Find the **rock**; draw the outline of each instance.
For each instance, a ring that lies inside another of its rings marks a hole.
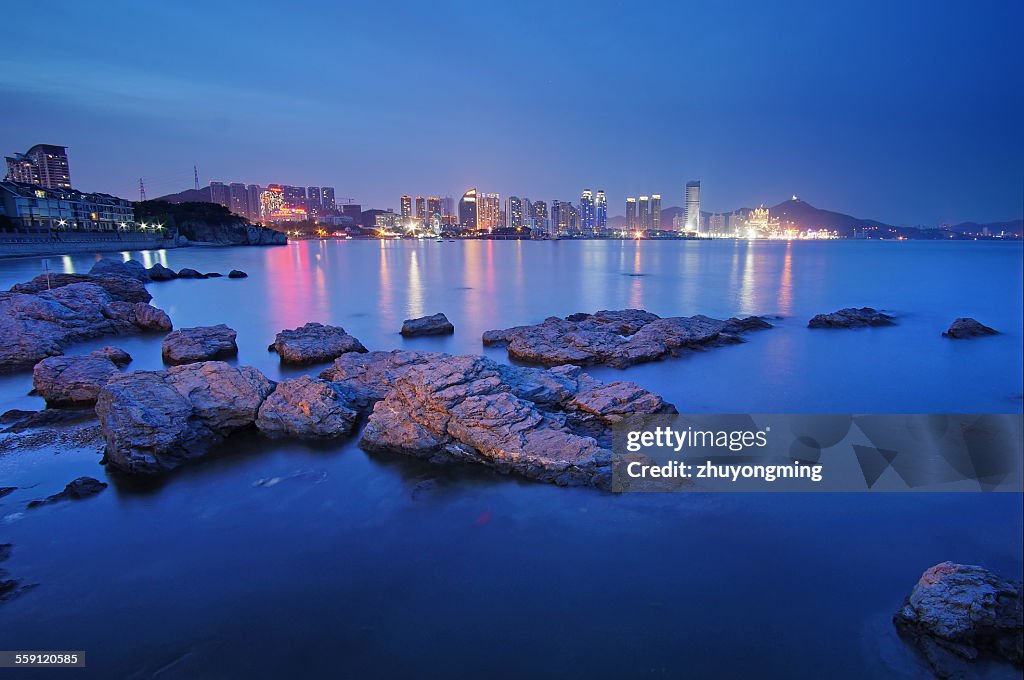
[[[124,261],[111,258],[102,258],[96,262],[90,270],[89,274],[93,276],[121,276],[135,279],[141,282],[146,283],[151,281],[151,277],[145,267],[139,262],[135,260]]]
[[[622,382],[605,384],[583,374],[578,367],[561,367],[547,371],[501,365],[483,357],[440,355],[425,357],[420,352],[414,361],[405,361],[396,372],[395,356],[378,356],[391,368],[373,372],[393,381],[392,388],[373,408],[359,444],[366,450],[397,452],[436,462],[460,461],[480,463],[500,471],[561,485],[591,485],[608,489],[611,479],[611,451],[591,434],[598,433],[601,440],[611,443],[611,425],[625,414],[638,415],[675,412],[674,407],[634,384]],[[352,387],[347,379],[340,384]]]
[[[306,439],[332,438],[350,434],[357,419],[357,411],[352,408],[352,396],[339,385],[305,375],[279,383],[263,403],[259,410],[256,426],[264,434],[271,437],[284,436]]]
[[[78,406],[94,404],[101,389],[113,374],[117,373],[117,367],[110,359],[81,356],[57,356],[44,359],[33,368],[33,385],[37,393],[45,399],[48,406]]]
[[[152,281],[165,281],[174,279],[178,276],[176,272],[160,263],[156,263],[147,270],[149,276]]]
[[[982,324],[973,318],[956,318],[947,331],[941,335],[953,339],[968,339],[972,338],[998,334],[998,331]]]
[[[223,324],[179,329],[168,334],[164,339],[161,346],[163,361],[168,364],[177,365],[225,358],[237,355],[236,331]]]
[[[109,293],[112,300],[128,302],[139,302],[148,303],[153,298],[146,289],[144,283],[135,278],[111,275],[103,276],[97,276],[82,274],[51,274],[37,276],[28,282],[17,284],[10,289],[13,292],[34,294],[76,283],[91,283],[99,286]]]
[[[23,585],[19,580],[7,578],[8,574],[6,570],[0,568],[0,602],[11,600],[34,587],[33,585]],[[8,543],[0,544],[0,563],[6,561],[11,556],[12,545]]]
[[[111,346],[106,346],[90,353],[89,357],[96,358],[104,358],[113,362],[116,366],[121,367],[128,365],[132,361],[132,357],[125,351],[119,348]]]
[[[45,357],[62,354],[64,349],[72,343],[108,335],[117,335],[154,330],[166,331],[171,328],[170,320],[163,311],[142,302],[133,303],[114,299],[110,293],[96,283],[72,283],[52,290],[31,294],[11,292],[0,293],[0,370],[33,366]]]
[[[0,487],[0,498],[2,498],[17,490],[18,487]]]
[[[205,274],[206,279],[207,278],[215,278],[224,276],[221,273],[217,272],[209,272]]]
[[[178,278],[197,279],[202,279],[207,278],[207,275],[199,272],[197,270],[189,268],[183,268],[177,274]]]
[[[253,367],[233,367],[223,362],[211,361],[174,367],[161,371],[139,371],[115,374],[100,393],[96,408],[106,445],[105,460],[111,466],[128,473],[143,475],[153,475],[172,470],[187,461],[204,456],[233,432],[254,425],[261,405],[274,388],[273,383]]]
[[[680,351],[700,349],[741,342],[738,334],[757,329],[772,327],[764,318],[731,319],[724,321],[704,316],[661,318],[644,310],[627,309],[614,311],[603,310],[593,314],[577,313],[565,318],[550,317],[540,324],[488,331],[483,334],[484,345],[507,345],[509,356],[519,360],[548,365],[573,364],[583,366],[597,364],[621,367],[677,355]]]
[[[95,418],[95,411],[91,407],[78,409],[63,408],[57,409],[46,409],[38,411],[10,410],[0,414],[0,424],[5,426],[4,432],[18,433],[33,429],[54,427],[75,424]]]
[[[28,503],[28,508],[32,508],[55,503],[67,500],[79,500],[96,495],[103,491],[108,485],[105,483],[89,477],[80,477],[67,484],[63,491],[40,500],[34,500]]]
[[[448,355],[436,352],[395,350],[393,351],[375,351],[367,353],[347,353],[336,359],[331,366],[320,373],[320,378],[327,381],[343,383],[348,390],[353,394],[354,402],[360,410],[367,409],[377,401],[383,399],[392,388],[396,380],[412,367],[440,360]]]
[[[811,319],[808,324],[808,328],[821,328],[836,329],[855,328],[873,326],[887,326],[894,325],[894,317],[869,307],[862,308],[845,308],[829,314],[818,314]]]
[[[947,561],[931,567],[922,576],[893,618],[897,631],[921,652],[937,676],[941,678],[965,677],[970,671],[970,663],[983,658],[1000,659],[1020,667],[1024,658],[1024,611],[1021,582],[1006,580],[979,566],[958,564]]]
[[[408,337],[431,335],[449,334],[454,333],[454,327],[443,313],[434,314],[434,315],[405,320],[400,331],[401,335]]]
[[[344,328],[316,323],[308,323],[300,328],[282,331],[277,334],[274,343],[269,346],[268,350],[278,352],[283,363],[303,364],[330,361],[346,353],[353,352],[367,352],[366,348],[354,337],[345,332]]]
[[[243,278],[247,278],[248,274],[241,270],[234,270],[234,269],[229,272],[228,277],[234,279]]]

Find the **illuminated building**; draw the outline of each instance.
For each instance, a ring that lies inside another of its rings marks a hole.
[[[261,209],[260,214],[261,220],[265,223],[270,222],[273,215],[281,211],[284,207],[285,203],[282,189],[276,185],[270,185],[261,195]]]
[[[411,196],[405,195],[400,196],[400,214],[403,224],[407,224],[412,218],[412,200]]]
[[[437,197],[428,197],[426,201],[427,217],[428,222],[430,222],[433,227],[433,222],[436,218],[440,224],[442,220],[443,214],[441,205],[442,203],[441,199]]]
[[[524,224],[524,209],[523,200],[516,196],[510,196],[506,202],[506,206],[507,226],[514,228],[521,228]]]
[[[759,207],[752,210],[747,217],[745,225],[746,235],[749,238],[768,238],[780,234],[780,227],[779,218],[771,216],[770,210],[762,204]]]
[[[701,227],[700,212],[700,181],[690,181],[686,183],[685,196],[685,212],[686,218],[685,231],[694,233],[698,233]]]
[[[722,235],[727,233],[725,214],[715,214],[711,214],[708,219],[708,233],[715,235]]]
[[[595,229],[599,232],[603,232],[607,230],[607,199],[604,191],[600,189],[596,192],[595,205]]]
[[[391,210],[385,211],[371,211],[375,213],[375,226],[379,228],[388,229],[396,228],[402,225],[400,223],[405,223],[408,217],[398,215]]]
[[[477,190],[475,188],[467,190],[459,202],[458,213],[459,223],[463,228],[472,230],[477,228],[478,221],[477,218]]]
[[[246,187],[247,207],[247,216],[250,221],[259,221],[261,218],[261,197],[262,189],[260,185],[251,184]]]
[[[636,231],[637,226],[636,219],[636,198],[626,198],[626,228],[632,231]]]
[[[450,196],[445,196],[441,201],[441,219],[443,224],[451,225],[457,223],[457,219],[454,199]]]
[[[529,204],[530,208],[529,214],[530,218],[530,224],[531,228],[547,232],[549,228],[548,219],[548,213],[547,204],[542,201],[534,201]]]
[[[312,211],[320,212],[322,206],[322,193],[320,187],[311,186],[307,188],[307,207]]]
[[[247,219],[252,219],[249,214],[248,207],[248,198],[246,186],[242,183],[231,183],[228,187],[229,210],[236,215],[243,217]]]
[[[492,193],[480,193],[477,198],[477,228],[482,231],[490,232],[500,227],[500,195]]]
[[[593,235],[595,221],[594,214],[594,204],[593,195],[590,189],[584,189],[580,198],[580,206],[579,211],[580,227],[585,234],[589,235]]]
[[[321,206],[324,211],[335,211],[337,207],[335,196],[335,191],[334,187],[329,187],[325,186],[321,188]]]
[[[650,228],[649,200],[649,196],[640,196],[638,206],[638,227],[642,230],[646,230]]]
[[[0,214],[6,215],[16,232],[86,231],[101,232],[134,231],[141,227],[135,223],[133,202],[110,195],[97,193],[85,193],[67,188],[46,189],[37,183],[6,181],[0,183]]]
[[[8,172],[8,178],[12,181],[38,185],[50,189],[71,189],[70,173],[66,147],[46,144],[37,144],[29,149],[25,154],[17,154],[13,157],[6,157]]]
[[[415,212],[416,216],[415,227],[421,227],[426,225],[427,219],[426,203],[425,198],[421,196],[417,196],[415,199]]]
[[[651,195],[651,214],[650,219],[651,229],[657,230],[661,229],[661,196],[657,194]]]

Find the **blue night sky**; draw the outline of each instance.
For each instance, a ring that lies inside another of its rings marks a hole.
[[[457,196],[466,188],[545,199],[577,200],[582,187],[607,190],[611,215],[623,214],[624,196],[661,192],[664,206],[681,205],[685,180],[702,179],[704,209],[718,211],[784,200],[794,193],[814,205],[898,224],[1004,220],[1021,216],[1024,195],[1024,51],[1018,42],[1024,23],[1024,2],[884,2],[616,3],[556,2],[303,3],[13,2],[4,7],[8,37],[0,46],[0,151],[9,154],[39,142],[68,145],[75,185],[137,198],[138,177],[145,176],[149,197],[191,187],[194,163],[202,180],[330,186],[368,207],[397,207],[399,194]]]

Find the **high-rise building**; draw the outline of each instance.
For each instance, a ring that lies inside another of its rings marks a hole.
[[[322,196],[321,187],[311,186],[307,188],[307,207],[309,210],[319,212],[322,207]]]
[[[628,230],[634,231],[638,228],[637,215],[637,206],[635,197],[628,197],[626,200],[626,225]]]
[[[579,216],[580,222],[579,226],[583,233],[589,235],[593,234],[595,225],[594,202],[593,195],[590,189],[584,189],[581,194],[580,201]]]
[[[246,189],[248,218],[252,221],[261,221],[261,196],[262,190],[261,185],[249,184]]]
[[[442,223],[445,224],[450,225],[458,223],[458,219],[455,207],[454,199],[450,196],[447,196],[441,199],[441,215]]]
[[[230,193],[228,185],[218,181],[211,181],[209,186],[210,192],[210,201],[226,208],[231,209]]]
[[[473,188],[465,192],[459,202],[458,213],[459,224],[465,229],[476,230],[478,223],[477,200],[477,190]]]
[[[701,228],[700,211],[700,181],[690,181],[686,183],[685,196],[686,231],[695,233],[700,232]]]
[[[412,218],[412,200],[411,196],[405,195],[400,196],[400,217],[403,225],[407,224]]]
[[[514,228],[521,228],[524,224],[524,205],[523,200],[516,196],[510,196],[506,202],[506,206],[507,226]]]
[[[658,193],[651,196],[651,229],[658,230],[661,228],[661,197]]]
[[[48,189],[71,189],[69,164],[66,152],[66,147],[46,144],[37,144],[29,149],[25,154],[17,154],[13,157],[6,157],[8,172],[8,178],[13,181],[39,185]]]
[[[425,226],[427,222],[427,214],[425,197],[420,196],[415,197],[415,203],[416,225],[420,227]]]
[[[300,207],[305,208],[307,204],[307,200],[305,187],[299,187],[287,185],[281,185],[282,195],[287,205],[291,208],[296,208]]]
[[[359,225],[364,227],[369,225],[363,221],[361,206],[361,204],[347,203],[341,206],[341,211],[343,215],[353,218],[354,222]]]
[[[427,219],[431,224],[436,219],[441,222],[443,215],[441,206],[442,200],[437,197],[427,197]]]
[[[251,219],[248,208],[248,196],[245,184],[241,183],[232,183],[228,186],[229,202],[229,210],[233,213],[247,219]]]
[[[605,192],[600,189],[596,192],[595,205],[595,229],[599,232],[603,232],[607,230],[607,202]]]
[[[321,204],[324,212],[335,211],[337,207],[335,196],[335,191],[334,187],[329,187],[325,186],[321,188]]]
[[[477,204],[477,228],[482,231],[490,232],[501,226],[500,213],[500,198],[499,194],[493,193],[482,193],[478,195]]]
[[[640,196],[638,207],[638,225],[641,230],[645,230],[650,229],[649,196]]]

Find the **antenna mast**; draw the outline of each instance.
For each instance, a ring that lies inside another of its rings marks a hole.
[[[146,201],[146,193],[143,179],[141,176],[139,179],[139,183],[140,201]]]
[[[197,167],[196,165],[193,166],[194,174],[194,188],[195,190],[199,190],[199,181]]]

